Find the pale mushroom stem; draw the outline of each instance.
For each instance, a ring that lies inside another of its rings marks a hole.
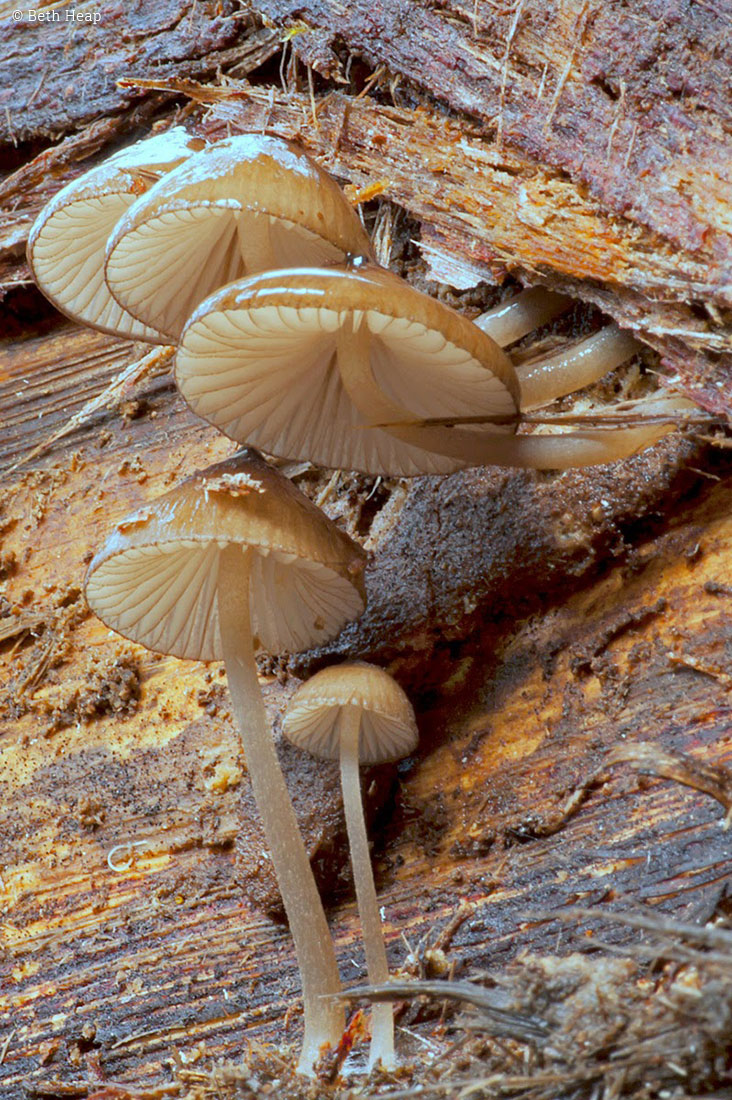
[[[277,881],[293,938],[302,981],[304,1008],[304,1040],[298,1066],[299,1072],[311,1075],[324,1043],[336,1047],[343,1034],[345,1012],[333,997],[342,990],[332,941],[318,891],[277,757],[264,706],[254,658],[250,609],[250,577],[249,554],[236,545],[231,545],[221,551],[218,582],[218,610],[220,634],[233,710],[241,735],[248,769]]]
[[[669,424],[659,424],[658,419],[646,427],[620,428],[575,431],[552,435],[503,435],[495,433],[462,431],[456,428],[388,426],[387,430],[403,441],[461,461],[466,465],[493,465],[523,468],[562,470],[608,463],[626,458],[648,447],[675,428],[678,412],[687,411],[693,406],[683,399],[667,398],[645,403],[643,409],[650,417],[669,416]]]
[[[345,389],[369,426],[378,427],[404,442],[430,452],[452,458],[467,466],[487,465],[558,470],[608,463],[626,458],[651,445],[673,428],[677,414],[693,407],[685,399],[664,397],[647,401],[642,408],[651,416],[668,415],[670,426],[659,425],[657,421],[647,427],[603,429],[551,435],[516,435],[487,430],[472,431],[458,428],[427,425],[384,395],[377,383],[371,366],[369,350],[370,334],[364,321],[355,330],[350,321],[339,330],[337,337],[337,354],[338,366]]]
[[[505,347],[567,310],[572,304],[572,299],[566,296],[554,293],[541,287],[535,287],[523,291],[484,313],[475,319],[474,323],[500,346]]]
[[[388,965],[366,831],[359,776],[359,743],[362,714],[362,708],[356,705],[343,705],[338,716],[340,743],[340,769],[344,809],[357,902],[362,929],[369,984],[384,984],[389,978]],[[379,1004],[371,1008],[371,1042],[369,1066],[374,1066],[379,1060],[386,1069],[395,1067],[393,1012],[392,1004]]]
[[[258,256],[258,264],[248,263],[244,265],[247,275],[275,269],[279,266],[275,258],[272,240],[270,216],[266,213],[253,213],[249,211],[246,215],[238,214],[237,219],[237,229],[239,245],[243,264],[245,257]]]
[[[630,333],[623,331],[612,323],[585,339],[558,352],[515,367],[521,386],[521,412],[550,403],[560,397],[598,381],[609,371],[614,369],[640,350],[640,346]]]

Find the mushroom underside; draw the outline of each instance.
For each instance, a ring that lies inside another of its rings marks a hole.
[[[218,544],[186,540],[175,543],[131,548],[112,556],[98,566],[87,583],[87,596],[99,617],[113,623],[116,630],[155,651],[185,658],[221,660],[222,654],[216,596],[220,564]],[[301,559],[283,551],[258,548],[251,553],[252,629],[261,647],[269,651],[298,651],[333,636],[347,618],[359,615],[362,601],[349,583],[325,565]]]
[[[355,406],[344,386],[338,360],[338,330],[344,322],[343,312],[321,307],[270,306],[254,310],[218,311],[200,315],[186,329],[176,362],[176,375],[181,391],[195,413],[210,421],[234,439],[251,441],[270,453],[309,460],[328,467],[359,469],[399,475],[451,472],[458,464],[396,439],[390,432],[368,426],[368,417]],[[479,410],[486,415],[509,420],[515,412],[512,400],[501,380],[468,353],[422,323],[367,310],[363,322],[369,328],[370,366],[377,385],[393,402],[406,405],[414,418],[442,415],[466,416]],[[511,431],[510,423],[496,426],[495,431]]]
[[[104,279],[104,256],[107,240],[115,226],[134,200],[135,195],[124,191],[116,193],[105,193],[103,197],[87,196],[60,208],[41,226],[33,241],[32,252],[33,268],[44,292],[58,308],[76,320],[114,334],[154,342],[161,340],[159,331],[134,317],[113,298]]]
[[[199,303],[216,290],[244,276],[276,268],[290,268],[305,265],[321,266],[341,262],[344,254],[329,241],[291,221],[256,210],[242,209],[239,203],[231,200],[199,204],[177,204],[125,232],[121,228],[107,258],[106,278],[113,295],[132,315],[177,339],[185,323]]]

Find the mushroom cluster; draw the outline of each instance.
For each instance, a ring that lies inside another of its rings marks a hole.
[[[657,441],[689,401],[661,396],[641,404],[652,423],[634,428],[609,427],[551,435],[517,434],[522,414],[595,381],[639,350],[634,338],[611,324],[565,351],[515,366],[504,348],[567,308],[570,300],[539,288],[528,290],[472,322],[376,265],[367,232],[335,181],[294,144],[275,137],[246,133],[207,146],[178,128],[137,143],[63,189],[40,214],[29,235],[28,258],[39,286],[64,312],[86,324],[159,343],[177,344],[176,381],[191,409],[239,443],[256,445],[271,455],[379,475],[412,476],[486,464],[555,469],[614,461]]]
[[[248,133],[209,145],[178,128],[137,143],[64,188],[41,212],[29,235],[28,258],[37,283],[58,308],[79,322],[119,335],[176,346],[175,381],[192,411],[247,449],[191,477],[165,496],[120,523],[89,566],[85,588],[89,606],[112,628],[145,646],[184,658],[225,661],[231,698],[257,803],[301,967],[306,1029],[298,1068],[311,1074],[323,1043],[337,1044],[342,1032],[338,969],[328,927],[279,765],[258,687],[254,652],[304,649],[330,637],[364,609],[364,552],[255,452],[380,475],[443,474],[474,463],[559,468],[615,460],[650,444],[669,428],[657,422],[687,403],[664,397],[649,404],[653,426],[551,435],[516,434],[523,413],[599,378],[638,350],[633,338],[611,325],[565,352],[516,367],[504,348],[567,308],[570,300],[537,287],[523,292],[473,322],[377,265],[365,228],[334,180],[290,141]],[[417,731],[410,705],[384,671],[359,665],[325,671],[300,690],[284,723],[284,733],[321,756],[340,758],[346,819],[370,979],[383,982],[388,973],[360,800],[358,762],[397,758],[413,749]],[[376,1009],[373,1016],[371,1060],[394,1065],[392,1010]]]
[[[343,1013],[334,997],[341,989],[336,959],[324,912],[274,747],[258,683],[254,653],[260,648],[272,653],[304,649],[333,636],[363,609],[365,601],[363,584],[364,552],[281,474],[274,470],[254,450],[247,450],[193,475],[172,491],[121,522],[88,566],[85,588],[87,601],[96,614],[115,631],[152,650],[194,660],[224,660],[234,715],[239,728],[252,787],[295,946],[302,979],[305,1026],[300,1062],[303,1072],[310,1073],[324,1043],[335,1047],[343,1032]]]

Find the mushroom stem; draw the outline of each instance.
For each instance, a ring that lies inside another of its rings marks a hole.
[[[357,329],[349,324],[342,326],[337,335],[337,361],[344,387],[369,426],[381,428],[405,443],[451,458],[467,466],[486,465],[559,470],[607,463],[623,459],[651,445],[673,428],[655,423],[650,427],[601,429],[550,435],[515,435],[497,430],[469,430],[452,427],[429,426],[383,394],[374,376],[369,353],[370,332],[363,321]],[[648,401],[644,409],[654,415],[672,414],[692,406],[683,399],[665,397]]]
[[[239,247],[242,259],[241,265],[249,275],[264,271],[275,269],[279,266],[275,259],[272,241],[270,218],[266,212],[246,212],[237,214],[237,230]],[[250,262],[245,265],[243,258],[257,255],[257,264]]]
[[[558,352],[515,367],[521,386],[521,412],[550,403],[558,398],[591,384],[628,359],[639,350],[640,346],[630,333],[620,330],[616,324],[611,324],[585,339]]]
[[[500,346],[505,347],[567,310],[572,305],[572,299],[566,296],[554,293],[542,287],[534,287],[523,291],[476,318],[474,323]]]
[[[380,985],[388,981],[389,973],[365,824],[359,776],[359,743],[362,708],[356,705],[343,705],[338,718],[340,741],[340,769],[344,810],[358,907],[362,928],[368,977],[370,985]],[[393,1011],[392,1004],[373,1005],[371,1012],[371,1042],[369,1068],[381,1060],[383,1067],[389,1069],[395,1066]]]
[[[332,997],[342,990],[334,950],[321,901],[276,754],[264,707],[254,658],[250,612],[250,554],[235,544],[221,550],[217,593],[220,634],[233,710],[241,735],[252,785],[277,881],[292,934],[301,975],[304,1005],[304,1038],[297,1071],[311,1076],[322,1045],[327,1043],[335,1048],[342,1036],[344,1024],[344,1011]]]
[[[668,398],[647,403],[645,411],[654,416],[669,415],[669,425],[655,423],[647,427],[602,429],[547,435],[505,435],[494,432],[473,432],[452,428],[391,425],[385,429],[403,441],[455,459],[466,465],[493,465],[523,468],[562,470],[608,463],[626,458],[651,445],[675,427],[674,418],[678,412],[690,408],[690,404],[682,399]]]
[[[365,317],[361,313],[360,324],[355,324],[352,316],[348,315],[336,332],[336,351],[337,365],[343,385],[352,402],[364,417],[367,425],[380,426],[382,422],[407,421],[414,419],[412,415],[385,395],[374,378],[370,355],[371,335]]]

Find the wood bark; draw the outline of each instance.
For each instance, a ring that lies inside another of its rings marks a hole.
[[[194,420],[173,390],[167,354],[77,328],[46,310],[28,283],[21,247],[35,213],[57,188],[118,142],[181,114],[206,137],[252,127],[295,137],[356,192],[377,197],[365,210],[400,264],[418,264],[403,239],[416,233],[425,264],[411,278],[444,277],[455,286],[512,275],[569,290],[638,329],[710,410],[729,412],[729,228],[725,223],[729,105],[722,92],[724,12],[691,3],[625,5],[361,4],[255,4],[271,27],[207,3],[110,13],[97,38],[66,35],[64,57],[51,28],[2,28],[12,61],[8,124],[0,235],[2,274],[0,573],[0,1082],[6,1096],[91,1096],[120,1081],[135,1087],[168,1084],[178,1054],[203,1067],[239,1055],[247,1040],[296,1041],[298,979],[288,934],[275,917],[277,902],[220,669],[159,658],[110,635],[86,610],[81,595],[84,564],[114,523],[193,469],[231,453],[231,444]],[[447,951],[457,970],[501,969],[524,949],[548,955],[587,942],[590,923],[569,926],[546,913],[579,903],[622,907],[630,899],[695,922],[728,913],[729,838],[719,825],[729,808],[732,489],[727,452],[698,439],[676,439],[615,468],[557,476],[471,471],[409,485],[285,464],[288,473],[371,550],[368,614],[325,651],[263,666],[267,707],[275,726],[299,674],[346,654],[388,663],[417,703],[422,738],[418,754],[400,768],[376,769],[364,779],[390,958],[396,968],[423,937]],[[278,744],[290,787],[328,903],[345,980],[363,975],[335,767],[322,768]],[[285,36],[282,72],[244,82],[241,75],[272,56]],[[236,67],[226,88],[200,86],[220,65]],[[30,41],[48,50],[48,67],[29,71]],[[117,88],[129,71],[159,88]],[[649,758],[617,747],[638,741],[657,751]],[[475,310],[482,294],[449,295],[439,292]],[[596,323],[595,315],[578,309],[572,323]],[[87,95],[58,96],[70,80]]]

